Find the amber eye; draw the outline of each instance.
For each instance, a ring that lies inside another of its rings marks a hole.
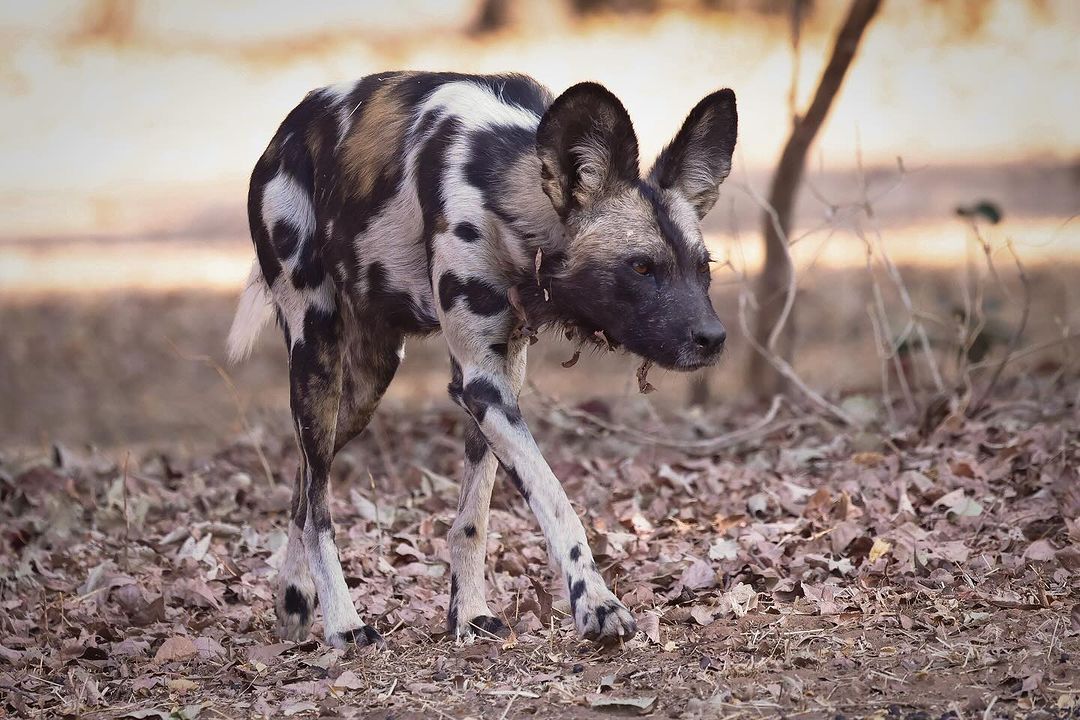
[[[698,266],[698,271],[703,274],[709,273],[710,269],[709,265],[709,261],[701,261]]]
[[[645,276],[652,274],[653,268],[652,264],[648,260],[640,259],[634,261],[633,266],[634,271],[639,274]]]

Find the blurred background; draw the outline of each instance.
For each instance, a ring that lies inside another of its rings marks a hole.
[[[812,100],[852,6],[851,0],[421,0],[298,3],[262,1],[46,0],[0,6],[0,447],[46,447],[54,441],[111,447],[166,443],[197,448],[235,434],[247,423],[284,420],[288,401],[284,346],[277,331],[265,332],[252,361],[222,373],[224,336],[253,255],[244,212],[249,171],[284,116],[310,89],[388,68],[529,73],[557,92],[582,79],[601,81],[621,98],[632,115],[647,165],[701,96],[726,85],[737,92],[741,120],[735,168],[704,227],[715,258],[714,285],[718,312],[731,331],[730,350],[720,365],[699,379],[654,370],[648,377],[659,392],[639,396],[632,357],[590,357],[564,370],[573,349],[550,334],[532,349],[532,377],[544,393],[606,413],[620,407],[684,413],[695,405],[751,405],[766,396],[749,370],[762,362],[739,329],[754,324],[755,284],[763,266],[767,205],[781,153]],[[857,38],[857,51],[808,150],[787,237],[798,289],[781,349],[804,383],[831,397],[929,393],[982,381],[1006,355],[1012,375],[1078,373],[1072,330],[1080,320],[1080,92],[1080,4],[1069,0],[885,0]],[[402,409],[446,404],[447,361],[441,340],[415,341],[383,407]]]

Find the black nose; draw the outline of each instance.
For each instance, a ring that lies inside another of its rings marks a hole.
[[[703,353],[710,354],[718,352],[723,346],[726,339],[726,330],[722,324],[718,322],[714,322],[692,330],[692,340]]]

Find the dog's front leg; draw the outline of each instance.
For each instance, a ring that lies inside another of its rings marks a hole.
[[[604,643],[631,638],[636,632],[636,625],[632,615],[607,587],[595,564],[582,524],[561,485],[543,457],[520,412],[515,384],[506,367],[515,365],[513,357],[502,359],[488,344],[467,343],[454,358],[460,364],[461,380],[459,401],[473,418],[495,456],[538,520],[548,544],[550,556],[565,580],[576,629],[581,636]],[[470,353],[468,348],[482,348]]]

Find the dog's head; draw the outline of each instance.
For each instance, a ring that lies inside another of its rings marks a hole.
[[[736,100],[732,90],[719,90],[700,101],[644,179],[640,176],[637,138],[625,108],[611,92],[594,82],[573,86],[554,101],[540,122],[536,138],[543,188],[564,225],[568,239],[564,262],[551,286],[569,321],[587,331],[602,330],[613,342],[668,369],[694,370],[717,362],[727,335],[709,299],[710,259],[702,238],[700,221],[716,202],[720,185],[730,171],[737,130]]]

